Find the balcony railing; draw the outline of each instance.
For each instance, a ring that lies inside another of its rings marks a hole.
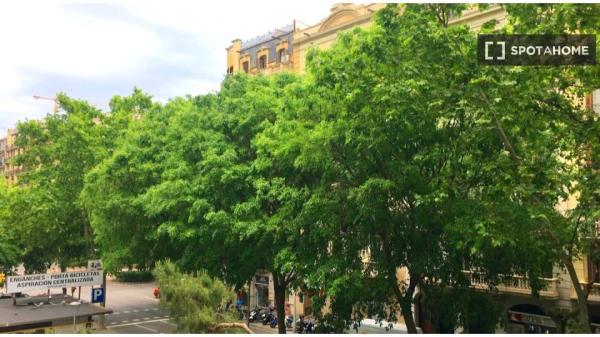
[[[589,290],[588,301],[592,302],[596,302],[600,303],[600,283],[592,283],[592,285]],[[577,299],[577,297],[574,287],[571,291],[571,298],[573,299]],[[580,282],[583,288],[587,287],[587,283],[585,282]]]
[[[496,288],[500,293],[508,293],[528,295],[532,295],[532,290],[529,284],[529,280],[526,276],[516,275],[510,276],[502,276],[501,278],[506,280],[502,283],[497,285]],[[557,299],[559,297],[558,288],[558,278],[540,278],[543,284],[543,288],[539,292],[540,296],[553,299]],[[473,288],[481,290],[486,290],[490,289],[488,282],[486,282],[485,275],[477,272],[465,270],[464,272],[469,278],[472,289]]]

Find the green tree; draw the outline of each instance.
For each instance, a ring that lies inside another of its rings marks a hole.
[[[596,171],[585,165],[592,154],[589,148],[597,136],[597,118],[572,100],[598,86],[597,68],[481,67],[476,65],[475,35],[463,26],[447,26],[444,6],[407,5],[401,16],[396,6],[389,6],[380,12],[372,29],[343,35],[331,51],[313,53],[309,60],[309,69],[327,102],[319,122],[306,139],[302,165],[322,167],[323,184],[304,209],[314,237],[313,254],[323,259],[315,269],[313,284],[324,286],[334,309],[336,301],[348,300],[346,284],[360,273],[386,289],[379,299],[399,306],[410,333],[417,331],[410,312],[416,289],[468,287],[463,268],[482,271],[491,287],[502,281],[502,274],[527,274],[535,294],[543,285],[539,278],[554,261],[564,265],[564,239],[583,238],[579,233],[573,236],[573,226],[564,226],[567,218],[555,208],[557,201],[580,188],[596,192],[598,186],[590,183]],[[579,226],[581,234],[595,218],[588,209]],[[408,267],[407,279],[397,279],[399,267]],[[380,306],[382,316],[393,319],[394,311]],[[349,319],[351,311],[337,312],[339,318]],[[369,265],[360,257],[369,254]],[[568,259],[577,257],[569,251]],[[372,303],[373,297],[361,300]]]
[[[24,151],[15,159],[15,165],[21,165],[25,172],[19,177],[20,191],[12,200],[10,224],[15,230],[15,237],[24,253],[23,261],[28,270],[45,271],[50,264],[55,262],[62,268],[83,263],[89,257],[96,256],[93,234],[89,219],[80,201],[80,194],[83,188],[85,174],[111,152],[119,138],[120,131],[133,117],[134,113],[141,113],[151,99],[136,89],[130,98],[115,98],[111,104],[112,112],[105,113],[83,101],[70,98],[63,94],[57,95],[62,112],[56,114],[48,115],[41,121],[33,120],[19,123],[16,145]],[[136,110],[132,109],[133,103],[137,101]]]
[[[573,263],[585,254],[593,259],[597,252],[595,236],[595,221],[600,218],[599,205],[600,177],[598,173],[598,140],[599,116],[582,104],[585,96],[600,87],[600,68],[593,66],[578,67],[515,67],[507,71],[491,70],[480,77],[482,103],[488,107],[498,135],[502,140],[504,149],[509,155],[514,178],[519,185],[532,189],[521,199],[539,225],[539,230],[529,235],[540,235],[547,244],[544,250],[552,254],[553,262],[567,271],[578,297],[576,310],[580,324],[573,331],[590,332],[587,298],[592,284],[591,280],[579,280]],[[600,7],[588,4],[548,4],[542,5],[506,5],[510,20],[501,32],[520,34],[595,34],[600,23]],[[562,212],[556,208],[557,200],[566,200],[568,196],[575,197],[579,204],[573,209]]]
[[[230,313],[222,310],[226,302],[233,300],[234,294],[223,282],[210,276],[204,272],[189,274],[181,273],[173,263],[168,261],[157,263],[153,272],[160,290],[160,303],[169,309],[172,318],[176,323],[178,333],[209,333],[235,331],[236,329],[249,330],[244,324],[234,323],[235,319]]]
[[[273,273],[280,332],[285,332],[284,318],[285,292],[297,274],[294,267],[295,249],[299,244],[298,231],[292,224],[306,194],[300,185],[303,177],[294,175],[293,164],[260,149],[270,140],[260,135],[271,127],[288,102],[286,92],[301,87],[295,76],[285,75],[251,78],[244,75],[231,76],[226,79],[219,94],[196,97],[177,98],[141,120],[139,124],[129,130],[126,138],[113,155],[89,173],[83,195],[99,244],[105,245],[104,256],[113,269],[129,262],[152,267],[153,262],[167,257],[173,259],[186,271],[204,269],[238,288],[246,284],[259,269],[267,270]],[[285,178],[296,179],[286,183]],[[113,235],[117,232],[127,235]]]
[[[161,256],[160,251],[168,240],[156,232],[157,221],[153,221],[146,216],[143,205],[138,196],[157,182],[168,150],[165,134],[170,109],[150,104],[149,100],[143,99],[141,104],[133,104],[136,99],[124,99],[116,97],[110,105],[126,111],[139,111],[141,105],[143,109],[140,118],[130,123],[130,127],[121,131],[123,135],[115,150],[104,160],[86,174],[84,187],[81,193],[80,199],[87,213],[95,235],[95,241],[100,251],[107,270],[111,272],[118,272],[125,266],[143,269],[153,266],[154,262],[169,255]]]
[[[10,234],[8,223],[10,216],[11,209],[10,208],[10,201],[13,195],[13,190],[6,183],[4,177],[0,174],[0,274],[4,275],[11,271],[12,267],[17,266],[19,259],[19,254],[14,239]]]

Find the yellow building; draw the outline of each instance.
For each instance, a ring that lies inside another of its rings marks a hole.
[[[241,71],[251,74],[269,74],[285,70],[292,70],[290,59],[292,51],[292,46],[293,32],[295,28],[295,23],[291,24],[246,41],[242,41],[239,39],[232,41],[232,45],[227,48],[227,73],[231,73]]]
[[[372,24],[374,14],[387,5],[381,3],[361,4],[342,3],[333,5],[328,16],[313,26],[301,27],[295,20],[289,25],[246,41],[233,40],[231,45],[227,48],[227,73],[242,71],[251,74],[270,74],[282,71],[291,71],[297,73],[304,73],[306,65],[305,61],[308,51],[312,48],[326,49],[332,46],[340,32],[348,31],[358,27],[366,28]],[[461,15],[450,20],[450,24],[468,24],[473,30],[478,30],[482,24],[495,18],[501,26],[506,20],[506,12],[498,5],[494,5],[483,11],[479,11],[475,8],[467,10]]]
[[[16,147],[15,142],[17,135],[17,131],[14,129],[9,129],[5,138],[0,139],[0,170],[5,177],[6,181],[10,184],[17,184],[17,177],[23,170],[22,166],[17,166],[12,163],[15,157],[21,153],[21,150]]]
[[[306,55],[311,48],[318,48],[325,49],[331,47],[337,38],[338,33],[350,30],[359,27],[365,28],[371,25],[373,21],[373,16],[376,11],[385,7],[385,4],[378,3],[362,5],[346,3],[333,5],[328,16],[315,25],[307,27],[303,29],[298,29],[294,32],[292,62],[294,71],[298,73],[304,72]]]

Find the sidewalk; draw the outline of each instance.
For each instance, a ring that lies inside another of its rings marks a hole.
[[[386,321],[377,322],[373,319],[363,319],[361,322],[361,327],[358,328],[358,333],[377,333],[400,334],[404,334],[408,333],[406,325],[402,323],[391,323],[392,327],[386,330],[390,323]],[[417,327],[418,333],[423,333],[420,327]],[[350,333],[356,333],[356,330],[352,329],[351,328]]]

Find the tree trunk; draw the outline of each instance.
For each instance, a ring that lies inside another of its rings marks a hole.
[[[285,315],[285,294],[286,286],[284,276],[278,275],[273,272],[274,290],[275,294],[275,304],[277,316],[278,332],[280,334],[286,334]]]
[[[587,296],[578,279],[573,263],[572,259],[569,257],[563,257],[563,263],[567,270],[574,288],[576,292],[577,296],[577,306],[579,310],[579,314],[581,321],[581,325],[582,331],[577,331],[577,333],[592,333],[590,325],[587,301]]]
[[[400,303],[401,307],[401,311],[407,328],[407,332],[413,334],[417,334],[418,332],[415,321],[414,320],[412,309],[412,299],[405,299]]]
[[[413,297],[417,282],[416,276],[409,272],[410,277],[409,286],[404,294],[402,294],[398,286],[398,281],[394,267],[393,272],[390,269],[390,278],[393,282],[392,286],[397,299],[400,305],[402,314],[407,328],[407,332],[413,334],[417,334],[418,332],[414,318],[412,310],[412,303]]]

